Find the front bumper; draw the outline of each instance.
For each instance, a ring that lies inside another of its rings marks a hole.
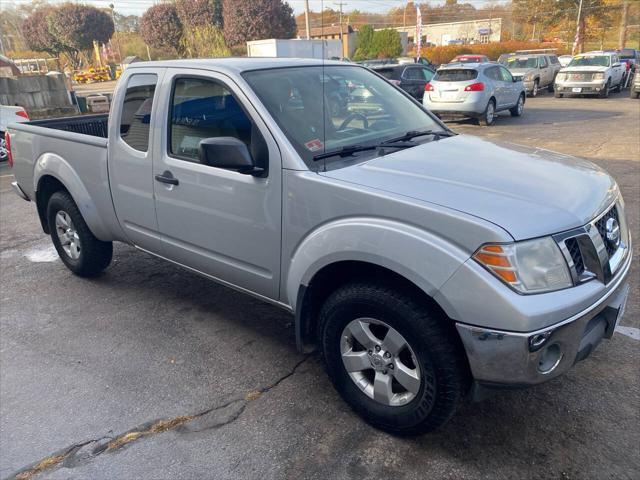
[[[595,82],[570,82],[556,83],[554,87],[555,92],[564,94],[583,95],[595,95],[600,94],[605,87],[607,81],[597,81]],[[579,91],[575,90],[579,89]]]
[[[490,329],[458,323],[456,325],[468,357],[472,373],[477,383],[492,386],[525,386],[539,384],[563,374],[577,362],[587,357],[597,346],[603,338],[611,338],[615,328],[623,314],[629,289],[626,279],[631,263],[631,253],[627,261],[604,296],[583,311],[557,324],[531,332],[515,332]]]

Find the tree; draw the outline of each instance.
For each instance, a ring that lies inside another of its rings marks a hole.
[[[124,15],[116,12],[114,13],[115,25],[115,30],[120,33],[125,33],[138,32],[139,30],[140,17],[136,15]]]
[[[391,58],[399,56],[403,50],[399,32],[394,29],[382,29],[374,32],[372,44],[372,51],[369,53],[378,58]]]
[[[358,45],[356,50],[354,54],[354,59],[360,61],[369,58],[372,56],[374,31],[373,27],[370,25],[363,25],[358,32]]]
[[[172,4],[166,3],[163,3],[150,7],[143,15],[140,22],[140,32],[146,43],[155,48],[169,48],[176,52],[180,52],[180,45],[182,34],[182,24],[179,18],[176,7]]]
[[[25,19],[22,25],[22,33],[28,46],[33,50],[49,53],[50,55],[55,56],[64,51],[64,47],[53,34],[50,29],[47,17],[54,9],[54,7],[46,6],[38,9]]]
[[[291,7],[281,0],[256,0],[239,2],[235,0],[223,0],[222,8],[223,14],[224,36],[228,45],[235,46],[253,40],[269,38],[293,38],[296,33],[296,24]]]
[[[231,52],[225,43],[223,34],[221,29],[212,25],[205,25],[185,29],[181,42],[182,49],[188,56],[193,58],[206,57],[227,57],[231,55]]]
[[[182,24],[185,29],[196,27],[207,27],[211,26],[221,28],[223,24],[222,13],[222,5],[221,0],[176,0],[175,4],[178,15]]]
[[[107,44],[114,32],[114,25],[111,16],[104,11],[91,6],[67,3],[53,9],[46,17],[50,33],[64,48],[64,52],[72,63],[73,68],[77,68],[80,64],[79,52],[92,50],[94,41]]]

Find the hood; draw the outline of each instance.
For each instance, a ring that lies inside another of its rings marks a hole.
[[[606,72],[609,67],[599,66],[578,66],[570,67],[568,66],[561,69],[559,73],[576,72]]]
[[[556,233],[584,225],[590,221],[616,198],[618,190],[615,181],[604,171],[588,161],[546,150],[510,144],[502,144],[468,135],[458,135],[375,158],[367,162],[322,173],[328,177],[451,208],[489,221],[502,227],[518,240]]]
[[[530,72],[533,72],[537,69],[531,68],[516,68],[512,69],[509,69],[513,76],[523,76]]]

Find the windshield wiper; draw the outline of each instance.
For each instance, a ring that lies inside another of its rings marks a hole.
[[[383,147],[390,148],[409,148],[417,145],[413,143],[403,143],[391,145],[384,142],[379,144],[369,145],[358,145],[346,146],[338,149],[332,150],[313,156],[313,161],[317,161],[335,156],[346,157],[358,152],[372,150],[376,150]]]
[[[385,145],[392,143],[404,141],[408,141],[419,136],[433,135],[437,141],[442,137],[449,137],[455,135],[455,133],[449,131],[443,130],[412,130],[405,133],[404,135],[387,140],[381,143]]]

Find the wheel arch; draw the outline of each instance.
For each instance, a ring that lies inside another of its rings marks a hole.
[[[38,214],[45,233],[50,233],[46,213],[48,202],[51,196],[57,191],[65,191],[70,195],[78,207],[88,227],[96,238],[109,241],[111,236],[108,229],[100,217],[95,203],[78,174],[65,159],[55,154],[45,154],[35,162],[33,180]]]
[[[307,283],[301,285],[298,291],[295,307],[295,330],[297,347],[301,351],[309,351],[317,341],[319,332],[318,317],[319,310],[324,302],[334,291],[347,284],[358,281],[362,281],[391,286],[426,304],[431,308],[439,311],[443,318],[449,318],[446,312],[434,299],[432,295],[414,281],[392,269],[379,264],[361,260],[342,260],[325,265],[317,271]],[[452,334],[459,338],[453,321],[448,322]]]

